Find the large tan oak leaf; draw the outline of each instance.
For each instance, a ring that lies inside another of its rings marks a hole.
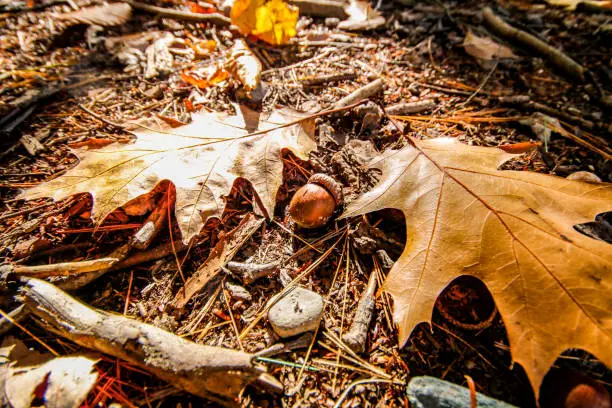
[[[399,342],[403,345],[417,324],[430,321],[435,299],[449,283],[461,275],[472,275],[482,280],[491,292],[507,328],[513,359],[524,367],[537,393],[543,377],[559,354],[571,347],[587,349],[608,365],[612,365],[612,290],[611,286],[612,246],[608,243],[587,237],[574,230],[573,225],[592,221],[596,214],[612,209],[612,185],[580,182],[535,173],[497,170],[500,164],[513,156],[497,148],[471,147],[447,138],[419,142],[398,151],[390,151],[370,166],[382,170],[381,180],[375,188],[349,204],[343,218],[388,208],[400,209],[405,214],[407,231],[406,247],[391,271],[383,287],[394,299],[394,319],[399,329]]]
[[[275,111],[268,119],[259,121],[259,131],[249,133],[242,116],[225,116],[215,113],[203,113],[194,115],[192,124],[169,130],[144,130],[135,132],[136,140],[129,144],[116,143],[96,150],[79,149],[74,152],[81,158],[78,165],[64,175],[25,191],[19,198],[29,199],[44,197],[51,197],[57,200],[78,193],[89,192],[93,198],[92,216],[97,223],[117,208],[149,192],[162,180],[168,180],[175,184],[176,190],[175,214],[182,233],[182,240],[187,243],[193,236],[197,235],[208,218],[220,216],[224,208],[223,196],[229,193],[233,183],[239,177],[249,180],[269,216],[273,214],[277,191],[282,181],[282,149],[289,149],[302,159],[307,159],[308,153],[316,148],[314,138],[314,120],[290,110]]]

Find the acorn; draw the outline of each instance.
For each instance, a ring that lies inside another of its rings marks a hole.
[[[611,399],[610,395],[606,389],[602,384],[588,384],[584,383],[578,385],[571,390],[565,399],[564,408],[611,408]]]
[[[611,408],[612,402],[611,397],[605,386],[578,372],[567,369],[557,369],[547,374],[542,385],[540,395],[540,407],[545,408]]]
[[[334,179],[327,175],[318,173],[310,177],[307,184],[301,187],[294,195],[290,203],[289,211],[292,218],[300,227],[307,228],[317,228],[323,226],[329,221],[337,206],[342,203],[342,188]]]

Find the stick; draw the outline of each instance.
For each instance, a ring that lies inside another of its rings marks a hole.
[[[254,354],[258,357],[268,357],[292,351],[298,349],[310,347],[309,346],[312,341],[313,337],[313,332],[308,332],[297,338],[286,343],[277,343]]]
[[[280,262],[277,261],[264,264],[251,264],[236,262],[231,262],[227,263],[226,268],[231,272],[239,277],[245,284],[249,284],[259,279],[270,275],[280,269]]]
[[[170,304],[171,308],[180,313],[192,297],[199,292],[216,276],[222,271],[225,266],[248,239],[260,228],[265,219],[249,215],[243,219],[239,225],[220,240],[211,251],[208,257],[204,262],[185,283],[183,287],[176,295],[174,299]]]
[[[404,103],[400,103],[384,108],[388,115],[406,115],[414,113],[418,113],[429,110],[433,109],[435,107],[435,103],[432,99],[414,102]]]
[[[365,350],[365,346],[367,338],[368,329],[372,319],[375,306],[376,276],[376,272],[372,271],[369,277],[367,287],[358,304],[354,319],[348,332],[344,335],[342,337],[343,342],[351,348],[355,353],[363,353]]]
[[[549,62],[575,79],[583,81],[586,69],[564,53],[532,35],[524,31],[518,29],[508,24],[495,14],[490,7],[485,7],[483,11],[483,17],[486,24],[497,34],[505,38],[519,42],[526,47],[538,53],[543,57],[549,60]]]
[[[236,406],[236,400],[239,394],[248,383],[258,382],[262,385],[282,390],[282,385],[275,379],[252,364],[253,355],[228,349],[199,345],[156,327],[125,317],[96,310],[76,300],[53,285],[41,280],[29,278],[21,288],[19,297],[33,315],[39,318],[41,324],[51,331],[84,347],[96,350],[114,356],[138,366],[177,387],[195,395],[208,398],[227,406]]]
[[[348,16],[345,10],[346,3],[344,1],[324,0],[289,0],[288,2],[296,6],[300,9],[300,14],[321,17],[334,17],[343,20],[347,18]]]
[[[378,79],[358,89],[336,102],[333,107],[336,109],[344,108],[366,99],[367,99],[374,95],[383,90],[384,85],[384,81],[382,79]]]
[[[135,9],[159,15],[163,17],[192,22],[209,22],[217,25],[226,26],[231,25],[231,20],[221,14],[217,13],[204,14],[165,8],[150,5],[136,1],[130,0],[125,1]]]

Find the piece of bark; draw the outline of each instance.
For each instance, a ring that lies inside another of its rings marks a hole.
[[[288,2],[298,7],[301,15],[306,15],[320,17],[333,17],[341,19],[346,19],[348,15],[345,10],[346,3],[344,1],[324,0],[289,0]]]
[[[338,101],[334,105],[334,109],[343,108],[349,106],[362,100],[368,99],[383,90],[384,85],[384,81],[379,78],[356,90]]]
[[[496,34],[506,39],[514,40],[533,51],[537,52],[539,56],[545,58],[556,67],[577,80],[584,81],[586,69],[564,53],[532,35],[516,28],[507,23],[495,14],[490,7],[485,7],[483,11],[483,17],[486,25],[490,27]]]
[[[242,220],[240,224],[221,239],[219,241],[211,251],[207,259],[194,273],[185,283],[183,288],[179,291],[170,305],[170,307],[178,312],[182,311],[184,307],[194,295],[202,290],[210,280],[219,274],[226,265],[247,240],[260,228],[265,219],[250,214]]]
[[[233,350],[196,344],[154,326],[121,316],[94,309],[76,300],[50,283],[38,279],[28,278],[21,287],[19,297],[28,310],[49,330],[82,346],[103,352],[129,362],[151,373],[177,387],[192,394],[210,399],[226,406],[237,406],[238,395],[246,385],[253,382],[267,388],[282,390],[282,385],[275,379],[253,364],[254,355]]]
[[[31,156],[36,156],[40,152],[45,150],[45,147],[37,139],[30,135],[24,135],[20,138],[20,142]]]
[[[371,271],[366,289],[358,304],[354,319],[348,332],[341,337],[344,343],[357,353],[364,353],[367,339],[368,329],[372,319],[375,306],[376,276],[376,271]]]

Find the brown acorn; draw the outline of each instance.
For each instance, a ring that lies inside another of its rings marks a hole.
[[[565,399],[564,408],[611,408],[611,399],[610,395],[604,386],[600,384],[588,384],[584,383],[578,385],[571,390]]]
[[[611,397],[605,386],[578,372],[566,369],[557,369],[547,374],[542,385],[540,395],[540,407],[545,408],[611,408]]]
[[[332,177],[320,173],[312,175],[307,184],[301,187],[294,195],[290,203],[289,211],[291,216],[300,227],[307,228],[317,228],[326,224],[333,214],[337,205],[341,204],[342,200],[342,190],[339,184]]]

